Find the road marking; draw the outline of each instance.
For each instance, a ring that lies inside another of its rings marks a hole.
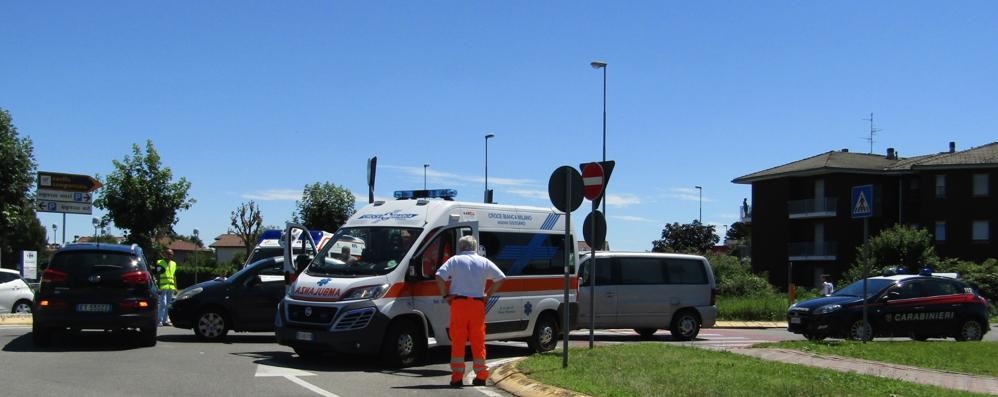
[[[298,378],[301,376],[313,376],[316,374],[292,368],[274,366],[263,364],[258,364],[255,377],[282,377],[304,388],[324,397],[341,397],[336,394],[324,390],[310,383]]]

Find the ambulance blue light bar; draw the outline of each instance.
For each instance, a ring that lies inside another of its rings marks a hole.
[[[457,195],[457,191],[454,189],[434,189],[430,190],[400,190],[394,192],[394,197],[399,200],[425,198],[441,198],[447,200],[451,200]]]
[[[264,240],[277,240],[282,238],[283,234],[283,230],[275,229],[269,229],[262,232],[259,238],[258,243]],[[323,238],[323,230],[309,230],[309,233],[314,241],[317,243]]]

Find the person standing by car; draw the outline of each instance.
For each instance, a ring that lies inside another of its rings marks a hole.
[[[824,296],[830,296],[834,291],[834,286],[831,280],[830,275],[826,274],[822,274],[822,279],[823,281],[820,293]]]
[[[158,280],[159,295],[158,322],[160,326],[167,325],[172,325],[169,320],[168,315],[168,307],[172,303],[177,290],[175,274],[177,264],[173,259],[174,253],[171,249],[167,249],[164,254],[164,258],[157,261],[158,273],[159,273]]]
[[[506,278],[505,274],[490,260],[477,254],[478,243],[473,236],[465,236],[458,240],[458,254],[447,260],[436,272],[436,280],[440,293],[450,306],[450,320],[449,324],[451,344],[451,358],[450,365],[452,372],[450,386],[461,387],[465,368],[465,344],[470,340],[473,359],[473,369],[476,375],[472,385],[484,386],[489,373],[486,366],[485,329],[486,301],[496,291]],[[494,281],[487,292],[485,288],[487,280]],[[446,281],[451,280],[449,291]]]

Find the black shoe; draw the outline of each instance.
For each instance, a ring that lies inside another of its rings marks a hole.
[[[448,384],[452,387],[459,388],[463,386],[463,384],[461,380],[456,380],[458,381],[452,381]]]
[[[475,378],[472,383],[473,386],[486,386],[486,381],[485,379],[481,379]]]

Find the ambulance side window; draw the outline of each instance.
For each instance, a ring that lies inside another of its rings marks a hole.
[[[456,240],[456,232],[460,229],[451,229],[443,232],[438,235],[428,244],[420,257],[416,259],[416,263],[420,264],[422,274],[427,278],[433,278],[438,268],[452,256],[455,254]]]

